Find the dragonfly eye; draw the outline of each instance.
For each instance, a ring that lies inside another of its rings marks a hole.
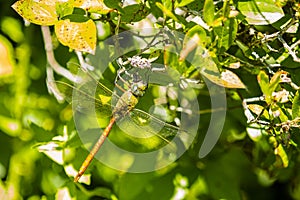
[[[131,88],[131,92],[136,96],[143,96],[148,85],[144,82],[142,81],[138,81],[140,82],[134,83],[132,84]]]

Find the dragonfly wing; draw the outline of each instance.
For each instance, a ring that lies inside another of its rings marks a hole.
[[[146,137],[144,138],[155,136],[159,138],[165,145],[170,143],[177,138],[179,138],[181,142],[183,142],[182,138],[186,138],[190,135],[186,131],[182,130],[176,126],[172,125],[161,120],[149,114],[144,111],[137,109],[133,109],[130,113],[130,114],[124,117],[118,125],[122,130],[129,130],[131,135],[133,135],[136,137],[142,137],[140,138]]]
[[[73,104],[73,107],[80,112],[87,113],[88,113],[92,110],[99,112],[101,111],[101,115],[111,116],[111,107],[110,102],[112,93],[109,95],[107,91],[102,90],[98,86],[98,84],[93,81],[85,82],[84,83],[77,86],[74,86],[64,82],[60,81],[56,81],[56,84],[59,89],[65,96],[65,98],[68,102]]]

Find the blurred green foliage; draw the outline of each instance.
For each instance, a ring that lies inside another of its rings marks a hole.
[[[215,1],[211,0],[199,1],[187,0],[167,1],[139,1],[135,4],[122,7],[117,0],[103,2],[120,13],[108,11],[94,13],[73,9],[72,4],[63,4],[56,8],[62,15],[55,22],[70,14],[87,16],[94,20],[98,28],[97,39],[102,40],[114,33],[117,27],[120,31],[129,29],[128,25],[145,19],[148,13],[159,19],[155,22],[157,27],[165,27],[182,32],[199,41],[198,44],[209,50],[215,64],[220,72],[230,71],[230,78],[224,78],[208,73],[201,74],[214,83],[226,87],[227,102],[228,110],[222,135],[214,149],[205,158],[199,159],[198,153],[211,118],[210,100],[206,86],[197,90],[198,98],[201,109],[201,119],[197,137],[192,146],[172,165],[154,172],[135,174],[116,171],[95,160],[88,169],[85,178],[87,184],[73,183],[70,165],[78,168],[88,153],[78,137],[72,118],[72,107],[66,103],[61,105],[49,92],[46,83],[46,71],[47,61],[40,26],[26,22],[10,7],[15,1],[0,1],[0,175],[0,199],[122,199],[192,199],[234,199],[300,199],[299,147],[300,141],[299,132],[300,102],[299,98],[300,72],[299,52],[300,30],[299,26],[300,4],[294,0],[283,0]],[[181,55],[168,55],[164,58],[186,78],[200,79],[199,69],[194,69],[177,61],[193,51],[187,47]],[[56,60],[65,67],[69,61],[68,70],[72,71],[71,61],[75,59],[75,54],[66,47],[59,44],[53,35]],[[110,75],[103,81],[112,85],[116,71],[111,68]],[[127,160],[108,153],[111,159],[126,164]],[[141,101],[140,107],[147,106],[153,94]],[[257,103],[243,101],[263,96]],[[30,19],[36,20],[29,11]],[[48,149],[40,150],[41,146]],[[119,21],[114,18],[120,16]]]

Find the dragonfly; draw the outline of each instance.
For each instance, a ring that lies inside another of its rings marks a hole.
[[[151,73],[151,64],[147,63],[145,59],[135,58],[137,59],[131,59],[131,66],[133,66],[132,70],[120,69],[117,74],[115,81],[115,86],[122,92],[120,96],[117,92],[112,91],[88,72],[83,73],[88,75],[87,81],[80,87],[76,87],[64,82],[57,81],[56,84],[67,94],[66,97],[71,102],[78,104],[79,111],[83,109],[87,106],[86,102],[89,101],[94,103],[96,109],[104,111],[111,111],[111,119],[101,135],[82,164],[78,172],[74,178],[74,182],[78,182],[80,178],[85,172],[88,167],[108,136],[116,122],[121,123],[123,118],[129,114],[132,119],[130,123],[134,123],[138,126],[140,126],[137,121],[142,121],[146,124],[149,122],[154,130],[159,128],[159,133],[153,133],[165,143],[170,145],[170,139],[173,139],[179,132],[184,133],[179,127],[173,125],[165,122],[150,114],[142,110],[135,108],[138,102],[139,97],[143,96],[148,86],[149,73]],[[93,95],[87,92],[89,87],[93,87],[96,85],[98,91],[103,95],[112,97],[111,101],[104,101],[101,99],[101,95]],[[70,98],[72,90],[73,96],[75,91],[76,95],[82,99],[78,99]],[[145,131],[154,132],[148,126],[144,127]],[[127,82],[122,74],[125,74],[126,79],[131,78]],[[122,85],[119,84],[121,81]]]

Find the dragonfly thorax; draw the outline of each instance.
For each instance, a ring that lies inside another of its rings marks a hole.
[[[116,105],[113,111],[113,114],[116,119],[122,118],[123,117],[135,107],[138,102],[138,100],[136,96],[130,91],[125,91],[127,92],[123,93],[119,100],[118,100]]]

